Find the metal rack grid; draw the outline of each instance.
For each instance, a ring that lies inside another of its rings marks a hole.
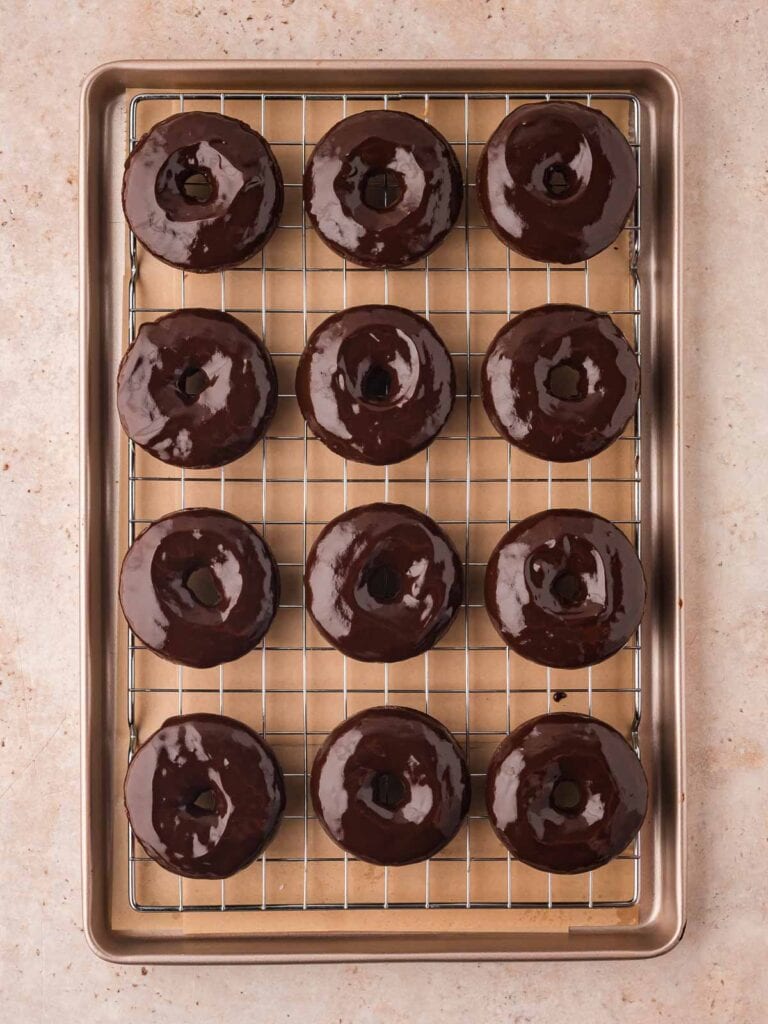
[[[333,649],[310,640],[302,587],[300,601],[281,600],[280,612],[297,612],[300,620],[290,643],[276,643],[268,635],[254,654],[261,660],[260,686],[230,688],[226,682],[227,665],[219,668],[215,684],[190,687],[180,666],[174,686],[145,684],[136,659],[143,646],[127,631],[127,709],[131,757],[141,741],[138,702],[173,694],[180,714],[192,698],[210,694],[224,713],[232,694],[252,701],[263,731],[280,758],[282,743],[299,742],[300,770],[284,771],[290,799],[284,821],[299,825],[292,848],[276,856],[269,847],[247,872],[253,884],[246,897],[229,895],[232,879],[208,884],[204,898],[188,896],[188,881],[169,876],[144,856],[129,828],[128,845],[129,902],[134,909],[149,912],[377,908],[559,908],[628,907],[638,902],[640,881],[640,837],[617,861],[629,862],[621,884],[603,891],[589,872],[583,893],[558,895],[559,878],[539,873],[546,890],[515,884],[515,860],[496,843],[493,851],[476,852],[474,838],[479,829],[488,827],[486,815],[472,808],[463,833],[441,854],[420,866],[419,898],[413,897],[413,877],[406,899],[393,894],[394,875],[411,869],[370,869],[356,896],[351,880],[355,859],[335,849],[316,854],[309,839],[314,820],[308,793],[311,742],[321,742],[329,729],[313,729],[308,710],[308,698],[317,692],[340,700],[337,720],[347,716],[351,697],[362,695],[369,706],[397,697],[429,712],[436,696],[455,695],[464,700],[463,726],[452,730],[467,752],[476,741],[493,740],[482,760],[517,720],[511,705],[520,696],[535,697],[538,714],[568,696],[581,695],[589,715],[599,694],[619,694],[631,697],[630,719],[624,725],[639,755],[638,731],[641,712],[641,637],[630,643],[631,685],[593,685],[593,669],[586,670],[585,686],[560,688],[547,668],[542,686],[514,686],[514,657],[502,643],[474,640],[470,623],[471,611],[485,606],[472,598],[470,580],[486,563],[471,557],[470,533],[477,526],[493,526],[498,536],[517,520],[512,514],[512,488],[545,485],[547,507],[552,507],[553,489],[564,484],[584,484],[590,510],[596,484],[629,490],[632,514],[612,520],[629,532],[640,554],[642,492],[640,406],[629,431],[616,443],[631,448],[631,472],[610,476],[593,475],[592,460],[572,465],[565,477],[550,463],[536,475],[514,476],[512,448],[490,431],[477,432],[472,421],[473,367],[485,352],[474,350],[470,277],[477,273],[503,273],[506,287],[506,307],[480,311],[508,318],[521,311],[511,302],[517,275],[543,275],[547,302],[553,299],[554,274],[581,274],[584,305],[590,306],[590,264],[554,268],[549,264],[512,265],[509,249],[500,266],[474,266],[471,239],[488,228],[470,218],[470,152],[486,140],[471,138],[470,106],[493,101],[508,112],[514,103],[565,98],[588,104],[609,101],[626,104],[628,136],[640,170],[640,105],[632,93],[596,91],[592,93],[479,92],[475,93],[147,93],[132,97],[129,113],[130,146],[135,146],[140,104],[217,104],[223,114],[233,102],[251,107],[250,122],[263,133],[270,103],[298,105],[302,134],[274,148],[298,147],[302,169],[312,143],[307,136],[307,116],[312,104],[336,102],[340,118],[355,103],[377,106],[424,104],[417,112],[428,121],[437,103],[454,103],[463,119],[463,137],[448,139],[463,158],[466,198],[457,231],[463,235],[463,303],[438,313],[463,320],[464,346],[449,347],[458,369],[463,362],[466,384],[456,400],[464,403],[463,429],[447,427],[432,447],[454,441],[464,446],[463,472],[447,477],[430,471],[430,448],[425,451],[423,473],[393,478],[394,468],[385,467],[380,476],[333,456],[338,467],[332,476],[309,473],[311,446],[321,444],[303,428],[294,433],[269,433],[261,442],[261,474],[238,475],[238,462],[218,472],[218,504],[225,509],[233,487],[257,483],[261,492],[261,514],[247,517],[270,541],[282,574],[302,570],[308,548],[308,528],[322,526],[331,516],[316,519],[307,512],[313,485],[340,484],[346,511],[352,485],[376,486],[379,500],[388,500],[394,485],[422,485],[424,509],[448,529],[462,530],[466,588],[462,635],[424,655],[421,685],[390,686],[390,666],[382,665],[379,687],[350,685],[348,660],[338,654],[341,678],[319,690],[308,687],[308,656]],[[303,209],[298,223],[281,223],[277,232],[300,232],[301,267],[270,267],[264,257],[220,274],[220,308],[233,314],[260,316],[262,336],[271,348],[267,322],[273,313],[301,316],[302,346],[309,334],[309,317],[337,312],[337,306],[309,301],[307,275],[341,270],[342,306],[346,306],[353,275],[380,276],[384,302],[389,301],[392,272],[361,270],[340,259],[337,268],[308,263],[308,232]],[[185,507],[190,486],[213,478],[164,468],[161,474],[139,471],[140,452],[128,441],[127,542],[132,543],[138,529],[153,520],[137,515],[138,498],[147,487],[178,484],[176,507]],[[134,341],[138,318],[165,314],[187,303],[188,275],[179,270],[177,305],[139,305],[141,258],[136,237],[129,233],[128,341]],[[638,264],[640,249],[640,189],[630,223],[626,226],[630,307],[603,310],[631,321],[631,338],[640,357],[641,312]],[[267,718],[270,694],[295,694],[301,697],[301,726],[290,730],[270,729]],[[506,475],[473,475],[473,446],[490,440],[506,447]],[[301,657],[300,686],[268,686],[271,652],[297,652]],[[285,441],[298,443],[303,455],[301,476],[275,476],[270,469],[269,446]],[[269,304],[267,300],[269,274],[301,274],[301,307]],[[488,483],[506,487],[506,515],[482,517],[473,514],[472,487]],[[272,517],[268,493],[284,484],[302,486],[302,518]],[[464,656],[463,678],[453,687],[436,686],[429,666],[439,650]],[[505,660],[499,684],[475,690],[472,675],[472,656],[495,651]],[[502,698],[502,719],[494,730],[474,728],[471,705],[477,694]],[[137,873],[141,867],[161,872],[178,887],[173,898],[144,898]],[[444,519],[434,498],[434,486],[447,484],[465,490],[464,516]],[[228,304],[226,275],[248,274],[261,301],[249,306]],[[423,276],[423,315],[430,317],[434,277],[454,269],[432,265],[434,258],[400,272]],[[301,532],[301,561],[285,556],[270,534],[275,527],[297,527]],[[317,866],[338,866],[340,874],[321,900],[309,888],[310,870]],[[490,897],[477,892],[478,873],[500,868],[507,881]],[[284,897],[282,883],[272,890],[268,879],[277,866],[299,874],[293,898]],[[434,885],[436,869],[445,865],[455,868],[447,885]],[[274,359],[295,366],[298,349],[271,352]],[[484,773],[469,759],[474,792],[481,792]],[[300,175],[285,182],[286,194],[301,189]],[[291,402],[296,396],[281,388],[279,402]]]

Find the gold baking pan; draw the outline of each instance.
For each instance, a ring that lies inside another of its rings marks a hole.
[[[96,954],[118,962],[259,962],[646,957],[671,949],[684,932],[684,778],[680,478],[680,97],[672,75],[656,65],[631,62],[320,62],[114,63],[95,70],[83,86],[81,114],[80,266],[81,270],[82,684],[83,879],[85,932]],[[180,710],[226,712],[265,733],[287,773],[288,807],[279,834],[259,861],[224,883],[178,880],[147,859],[129,832],[122,805],[122,779],[131,751],[166,718]],[[510,726],[555,707],[604,717],[636,744],[650,781],[651,807],[638,841],[611,864],[587,876],[547,876],[509,858],[493,837],[482,807],[482,778],[489,755]],[[482,222],[472,186],[477,155],[504,113],[522,102],[567,96],[606,111],[627,135],[637,155],[641,186],[633,216],[615,245],[582,266],[532,264],[503,249]],[[281,398],[269,435],[254,451],[221,471],[180,473],[132,448],[118,426],[113,382],[121,354],[141,323],[182,305],[226,308],[263,335],[277,365]],[[649,585],[647,610],[639,634],[609,662],[581,672],[546,671],[505,651],[482,607],[482,575],[488,553],[510,523],[546,506],[588,506],[616,522],[639,547]],[[153,260],[128,234],[120,206],[122,167],[130,147],[153,123],[181,109],[219,110],[247,121],[267,136],[288,185],[281,225],[263,253],[236,270],[209,275],[182,274]],[[465,606],[453,628],[431,653],[398,666],[360,665],[327,648],[304,617],[301,555],[326,521],[347,507],[385,498],[421,508],[443,524],[465,556],[468,584]],[[306,798],[306,774],[322,737],[349,712],[388,701],[428,710],[451,729],[468,754],[475,795],[468,822],[457,838],[430,863],[385,871],[344,857],[324,836]],[[368,301],[390,301],[428,314],[453,354],[459,388],[455,413],[429,451],[388,470],[344,463],[306,432],[293,395],[293,372],[306,336],[331,310]],[[148,521],[183,505],[224,506],[263,530],[281,566],[283,605],[261,648],[221,670],[177,670],[131,638],[116,601],[118,567],[129,541]],[[304,224],[300,174],[316,140],[344,114],[382,105],[427,117],[451,141],[464,167],[467,186],[461,218],[443,246],[425,263],[399,272],[360,271],[330,253]],[[589,462],[560,465],[529,460],[496,437],[477,398],[479,367],[488,342],[511,314],[546,301],[576,302],[609,312],[641,354],[642,407],[620,441]]]

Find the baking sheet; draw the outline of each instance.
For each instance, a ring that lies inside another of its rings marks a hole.
[[[281,563],[285,604],[261,650],[229,666],[205,672],[184,669],[180,695],[178,670],[147,652],[137,651],[132,702],[139,741],[181,707],[185,710],[221,710],[265,731],[286,770],[297,774],[289,782],[288,819],[262,861],[224,884],[178,880],[146,860],[135,862],[135,904],[149,910],[181,904],[214,907],[372,905],[388,909],[234,910],[228,913],[139,913],[127,903],[127,828],[119,797],[128,749],[126,630],[118,615],[112,619],[118,643],[113,681],[117,700],[107,721],[111,754],[108,931],[115,936],[141,936],[145,956],[183,956],[168,937],[186,935],[191,956],[517,955],[621,951],[642,946],[643,904],[658,890],[653,862],[661,819],[657,730],[653,701],[646,701],[641,728],[644,762],[652,777],[652,808],[642,842],[644,862],[638,902],[632,853],[593,875],[552,879],[507,859],[482,816],[482,779],[477,778],[470,826],[431,865],[385,871],[353,861],[346,864],[315,822],[304,823],[304,770],[325,733],[348,712],[384,701],[424,708],[447,724],[467,746],[471,770],[479,774],[507,727],[546,710],[558,690],[567,693],[558,708],[593,712],[629,734],[635,714],[634,653],[629,649],[589,673],[547,672],[504,651],[481,606],[482,563],[511,520],[550,505],[588,506],[623,524],[633,540],[635,443],[624,440],[587,464],[552,467],[507,448],[489,426],[479,401],[458,400],[451,422],[429,452],[429,488],[425,483],[425,454],[385,471],[348,463],[346,489],[340,460],[311,438],[306,441],[293,392],[293,370],[306,333],[342,303],[388,300],[427,312],[454,355],[460,393],[477,392],[480,357],[508,313],[547,301],[575,301],[610,310],[630,340],[635,328],[633,285],[628,271],[631,231],[590,263],[586,295],[584,272],[554,267],[548,272],[513,255],[506,273],[507,252],[484,227],[470,188],[466,219],[431,259],[427,291],[424,272],[346,271],[314,235],[288,226],[301,224],[300,188],[288,188],[283,225],[265,251],[243,270],[203,276],[182,274],[137,251],[136,324],[182,304],[226,307],[264,336],[277,364],[282,398],[266,444],[221,472],[179,474],[138,451],[135,464],[136,527],[182,505],[222,505],[261,528]],[[385,497],[426,510],[445,526],[469,561],[468,612],[428,657],[384,669],[347,661],[344,690],[342,657],[324,646],[308,620],[306,663],[301,648],[301,569],[305,486],[308,545],[326,520],[348,507]],[[314,139],[343,115],[384,101],[271,99],[259,108],[253,100],[185,98],[185,109],[222,109],[264,129],[288,181],[297,184]],[[480,146],[518,97],[466,101],[431,95],[427,105],[417,97],[388,103],[428,118],[456,145],[472,179]],[[110,421],[112,455],[121,458],[116,506],[99,505],[112,526],[113,565],[126,546],[127,448],[114,426],[110,377],[119,353],[114,345],[103,364],[104,410]],[[644,294],[643,386],[652,442],[657,392],[668,387],[654,357],[656,284]],[[644,631],[644,696],[659,688],[658,588],[652,586]],[[144,100],[136,106],[138,133],[179,108],[179,101]],[[665,567],[655,561],[653,502],[645,497],[644,560],[651,580]],[[593,102],[624,127],[628,104],[595,96]],[[652,481],[660,452],[647,443],[640,469]],[[653,266],[653,231],[643,228],[644,271]],[[555,905],[590,902],[634,902],[634,906],[593,909]],[[607,945],[618,927],[636,936],[620,948]],[[243,950],[219,940],[242,935]],[[127,288],[112,296],[121,313]],[[122,248],[119,211],[112,228]],[[273,936],[269,947],[258,946],[257,936]],[[467,464],[471,478],[467,529]],[[467,428],[475,439],[467,454]],[[304,744],[304,714],[310,735]]]

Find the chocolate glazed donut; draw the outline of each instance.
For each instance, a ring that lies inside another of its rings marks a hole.
[[[124,787],[125,808],[134,833],[149,856],[168,870],[187,878],[222,879],[244,868],[256,858],[272,838],[285,805],[283,777],[276,758],[266,742],[245,724],[225,716],[203,713],[170,718],[136,752],[129,765]]]
[[[481,372],[482,398],[487,413],[496,430],[508,441],[537,458],[566,463],[589,458],[607,448],[621,434],[635,410],[640,391],[640,371],[637,359],[625,338],[610,317],[576,305],[547,305],[528,310],[508,322],[498,333],[487,351]]]
[[[619,528],[594,513],[573,509],[558,509],[537,513],[518,523],[504,535],[488,561],[485,580],[485,602],[490,619],[506,644],[520,655],[543,665],[559,668],[582,668],[605,660],[628,642],[640,623],[645,601],[645,585],[642,567],[633,546]]]
[[[648,789],[645,773],[633,749],[615,729],[603,722],[580,714],[556,713],[535,718],[519,726],[499,746],[490,761],[486,778],[486,801],[491,824],[498,838],[518,860],[540,870],[557,873],[576,873],[597,869],[621,853],[633,841],[646,815]]]
[[[463,184],[459,162],[449,144],[439,132],[424,121],[405,112],[372,109],[346,118],[330,129],[316,145],[306,167],[304,177],[304,206],[310,221],[324,242],[336,253],[368,268],[404,267],[434,251],[456,222],[462,204]]]
[[[397,662],[420,654],[432,647],[449,627],[459,609],[463,594],[463,568],[452,542],[432,519],[406,506],[388,503],[374,503],[347,511],[330,522],[319,535],[308,556],[305,573],[306,607],[322,635],[341,652],[360,661]]]
[[[171,465],[201,469],[221,466],[243,456],[264,435],[277,405],[277,378],[270,355],[260,339],[242,322],[223,312],[203,309],[183,309],[141,326],[135,340],[122,358],[117,379],[117,408],[124,429],[134,441],[155,457]]]
[[[267,544],[251,526],[232,514],[214,509],[197,508],[171,513],[154,522],[134,542],[124,559],[120,574],[119,599],[131,629],[146,646],[169,661],[203,669],[237,659],[255,647],[267,631],[276,613],[279,599],[279,574]]]
[[[277,226],[283,205],[283,183],[280,169],[267,142],[244,122],[216,113],[196,111],[174,115],[156,124],[137,144],[126,162],[122,195],[124,213],[133,232],[148,251],[171,266],[198,272],[221,270],[246,261],[264,246]]]
[[[349,308],[328,318],[313,332],[300,358],[296,376],[296,392],[301,410],[311,429],[331,450],[345,458],[377,465],[400,462],[426,447],[440,431],[449,417],[455,398],[455,374],[448,350],[427,320],[401,307],[385,305],[365,305]]]
[[[613,122],[600,111],[570,101],[523,104],[504,118],[487,143],[478,162],[477,181],[478,198],[488,224],[502,242],[524,256],[537,261],[570,264],[590,258],[608,247],[622,230],[634,202],[637,189],[637,170],[631,147]]]
[[[454,738],[440,722],[416,710],[389,706],[364,710],[341,723],[327,738],[314,761],[311,777],[311,794],[316,815],[328,835],[344,850],[362,860],[379,865],[405,865],[428,859],[436,854],[456,835],[470,807],[470,778],[464,757]]]

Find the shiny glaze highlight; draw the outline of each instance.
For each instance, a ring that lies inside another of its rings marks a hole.
[[[455,401],[455,373],[450,355],[429,321],[401,307],[386,305],[364,305],[349,308],[329,317],[313,332],[302,354],[296,374],[296,392],[300,408],[311,430],[335,453],[352,460],[379,465],[400,462],[426,447],[445,425]],[[386,395],[367,393],[369,381],[389,383]]]
[[[171,872],[191,878],[223,879],[247,866],[258,856],[273,836],[285,805],[284,781],[277,760],[266,742],[245,724],[224,716],[203,713],[172,717],[139,748],[130,763],[124,785],[125,808],[135,835],[149,856]],[[208,801],[203,807],[194,802],[204,793]]]
[[[617,731],[605,723],[580,714],[556,713],[535,718],[519,726],[500,744],[491,759],[486,776],[486,803],[491,824],[498,838],[517,859],[539,870],[567,874],[593,870],[609,862],[629,846],[642,825],[646,813],[648,789],[645,773],[633,749]],[[570,798],[563,806],[557,796],[565,791]]]
[[[145,645],[167,660],[192,667],[205,668],[237,659],[255,647],[270,626],[279,602],[279,572],[267,544],[253,528],[229,512],[198,507],[168,514],[149,526],[135,541],[125,556],[120,573],[119,596],[123,612],[131,628]],[[187,584],[196,570],[207,572],[217,595],[215,605],[201,603]]]
[[[240,264],[262,249],[277,226],[283,206],[283,183],[280,169],[267,142],[244,122],[216,113],[195,111],[174,115],[156,124],[137,144],[126,162],[122,195],[124,214],[137,238],[153,255],[172,266],[196,272],[211,272]],[[210,187],[210,194],[204,201],[186,196],[184,189],[187,179],[201,173]]]
[[[174,466],[203,469],[222,466],[244,455],[264,435],[277,405],[277,378],[270,355],[259,338],[243,323],[227,313],[203,309],[182,309],[141,326],[135,340],[122,358],[117,379],[117,408],[123,428],[134,441],[155,457]],[[205,386],[196,396],[185,393],[184,377],[197,371],[204,373]]]
[[[542,665],[560,668],[580,668],[601,662],[623,647],[633,635],[642,617],[645,599],[645,583],[642,567],[633,546],[619,528],[600,516],[579,509],[554,509],[532,515],[518,523],[504,535],[488,561],[485,580],[485,602],[490,619],[506,644],[519,654]]]
[[[534,456],[550,461],[567,462],[590,458],[609,446],[623,431],[636,406],[640,389],[640,371],[636,356],[611,318],[580,306],[550,304],[531,309],[510,320],[496,335],[484,359],[481,375],[483,404],[493,425],[506,440]],[[578,385],[564,397],[553,390],[552,373],[564,367],[578,374]]]
[[[464,584],[461,560],[449,538],[431,518],[406,506],[388,503],[374,503],[347,511],[330,522],[319,534],[306,560],[305,581],[307,609],[323,636],[342,653],[361,661],[397,662],[420,654],[432,647],[449,628],[462,602]]]
[[[423,861],[439,852],[457,833],[470,805],[470,777],[462,751],[448,730],[434,718],[412,709],[389,706],[364,710],[337,726],[324,742],[313,764],[310,785],[315,812],[327,834],[343,849],[362,860],[379,865],[402,865]]]
[[[619,235],[631,210],[637,189],[637,170],[631,147],[613,122],[598,110],[565,100],[521,105],[502,120],[483,150],[477,168],[477,195],[487,223],[502,242],[522,255],[536,261],[569,264],[588,259],[608,247]]]
[[[336,253],[360,265],[372,268],[406,266],[424,257],[437,248],[457,220],[463,198],[463,183],[459,161],[448,143],[436,129],[409,113],[389,110],[369,110],[347,117],[330,129],[317,144],[307,164],[304,176],[304,203],[307,216],[324,242]],[[398,182],[397,200],[383,210],[365,203],[366,184],[372,176],[387,172]]]

